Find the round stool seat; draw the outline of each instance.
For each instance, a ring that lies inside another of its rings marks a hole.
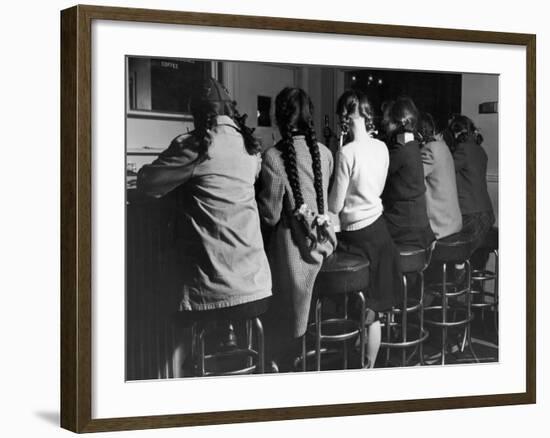
[[[366,290],[369,282],[369,271],[370,263],[366,258],[341,251],[336,251],[325,260],[317,277],[314,287],[314,293],[320,296],[339,294],[344,294]]]
[[[400,263],[401,269],[403,273],[413,273],[423,271],[427,266],[429,262],[430,254],[429,248],[425,249],[413,247],[402,246],[398,248],[400,255]]]
[[[457,233],[436,241],[435,247],[432,256],[434,262],[461,263],[470,257],[476,246],[475,239],[471,235],[463,233]]]

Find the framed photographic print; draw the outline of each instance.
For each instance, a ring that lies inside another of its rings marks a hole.
[[[535,403],[535,293],[535,35],[75,5],[61,13],[61,220],[61,424],[75,433]]]

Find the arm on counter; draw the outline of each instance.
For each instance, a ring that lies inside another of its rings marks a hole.
[[[148,165],[144,165],[138,173],[137,184],[137,189],[149,196],[158,197],[163,196],[189,180],[193,175],[197,162],[198,153],[189,145],[189,136],[175,138],[167,150],[162,152],[157,159]]]

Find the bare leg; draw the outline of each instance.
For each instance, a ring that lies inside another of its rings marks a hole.
[[[368,361],[367,368],[373,368],[380,348],[381,340],[381,326],[380,321],[377,320],[367,326],[366,330],[367,330],[366,354]]]

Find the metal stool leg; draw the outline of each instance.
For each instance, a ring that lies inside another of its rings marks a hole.
[[[392,313],[390,312],[386,312],[386,332],[387,342],[391,342],[391,321]],[[386,348],[386,357],[385,364],[386,368],[389,364],[390,360],[390,349],[391,351],[390,347]]]
[[[191,325],[191,336],[190,357],[190,361],[187,363],[190,363],[192,376],[193,375],[194,375],[196,370],[195,369],[197,358],[197,324],[196,322]]]
[[[315,316],[316,340],[315,338],[316,346],[316,370],[319,371],[321,370],[321,335],[322,337],[321,328],[322,304],[321,299],[317,299],[316,303]]]
[[[467,332],[467,340],[469,348],[473,358],[474,358],[475,362],[479,363],[479,360],[474,350],[472,341],[471,330],[471,321],[473,318],[471,303],[472,296],[471,291],[471,279],[472,275],[471,264],[469,260],[466,260],[467,276],[467,282],[468,280],[467,287],[468,289],[466,293],[467,299],[467,316],[470,321],[466,324]]]
[[[402,342],[407,342],[407,324],[408,314],[407,310],[408,304],[408,284],[406,275],[404,274],[402,278],[403,282],[403,306],[401,316],[402,316],[401,321]],[[406,366],[407,358],[407,353],[406,348],[402,348],[402,366]]]
[[[362,292],[358,292],[357,295],[360,301],[361,308],[360,325],[360,330],[359,334],[360,340],[360,364],[361,368],[365,368],[365,353],[366,339],[365,335],[366,327],[365,329],[366,317],[366,302],[364,294]]]
[[[425,288],[424,281],[424,275],[423,271],[419,272],[420,280],[420,301],[419,318],[420,322],[419,326],[419,338],[422,338],[424,334],[424,286]],[[424,342],[419,343],[419,355],[420,365],[424,365],[424,359],[423,346]]]
[[[494,250],[493,252],[495,256],[495,278],[493,286],[494,287],[493,291],[494,307],[494,322],[495,330],[498,334],[499,323],[498,325],[499,305],[499,257],[498,250]]]
[[[254,323],[256,327],[258,351],[258,359],[257,369],[259,374],[263,374],[265,371],[265,353],[264,336],[264,332],[262,322],[257,316],[254,320]]]
[[[249,350],[253,349],[253,337],[252,326],[252,322],[251,320],[247,320],[245,324],[246,328],[247,347]],[[247,360],[247,366],[249,367],[253,365],[253,359],[254,358],[250,357]]]
[[[302,371],[305,372],[307,371],[307,345],[306,338],[307,334],[305,332],[304,335],[302,337]]]
[[[199,338],[197,340],[199,352],[198,353],[198,366],[197,373],[199,378],[205,375],[205,329],[202,327],[200,327],[197,333]]]
[[[348,367],[348,345],[347,341],[344,341],[342,351],[343,349],[343,369],[347,369]],[[348,293],[344,294],[344,308],[343,315],[344,319],[348,320],[348,294],[346,294]]]
[[[443,262],[442,269],[442,323],[445,324],[447,323],[447,264]],[[442,352],[441,350],[442,358],[442,365],[445,365],[446,354],[447,334],[447,327],[443,326],[442,331]]]

